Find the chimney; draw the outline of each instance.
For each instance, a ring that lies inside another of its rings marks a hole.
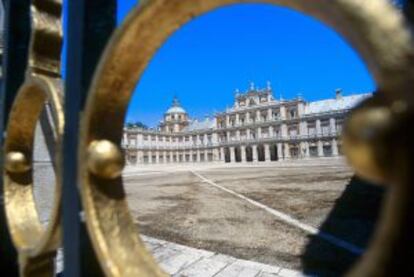
[[[336,100],[337,98],[337,100],[342,98],[342,89],[339,88],[335,90]]]

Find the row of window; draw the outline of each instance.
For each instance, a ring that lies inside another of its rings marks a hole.
[[[281,118],[279,110],[272,110],[270,119],[267,111],[265,112],[260,112],[259,118],[256,113],[257,112],[249,112],[249,117],[247,114],[240,114],[239,117],[239,122],[237,122],[237,116],[233,115],[229,117],[229,124],[227,127],[226,120],[228,120],[224,117],[218,119],[218,123],[217,123],[219,128],[231,127],[235,127],[235,126],[258,122],[263,122],[277,120]],[[296,108],[292,109],[290,109],[287,114],[287,119],[293,119],[298,118],[298,113]],[[248,116],[251,120],[247,120]]]
[[[170,115],[167,115],[165,119],[166,121],[173,120],[185,120],[187,119],[186,116],[185,116],[181,114],[174,114]]]
[[[197,141],[197,137],[196,135],[190,136],[165,136],[147,135],[143,135],[143,140],[146,141],[157,141],[157,136],[159,142],[189,142],[190,140],[194,143],[198,142]],[[202,144],[205,140],[205,137],[206,136],[203,135],[199,136],[199,140]],[[136,139],[136,135],[129,135],[127,140],[134,140]],[[212,134],[208,134],[207,137],[207,141],[211,142],[212,140]]]
[[[260,134],[260,138],[277,137],[281,137],[281,130],[278,128],[274,128],[272,133],[269,128],[262,128]],[[259,131],[255,130],[250,130],[250,136],[248,136],[247,130],[241,130],[239,134],[240,139],[254,139],[258,138]],[[335,129],[331,130],[330,126],[325,126],[321,128],[320,134],[327,135],[338,132],[341,132],[342,129],[342,125],[337,125]],[[293,137],[298,136],[300,133],[298,126],[290,126],[287,131],[288,136]],[[228,133],[231,141],[237,139],[237,131],[232,131]],[[316,128],[307,128],[307,135],[316,135],[317,133]],[[227,137],[227,133],[223,133],[219,135],[219,141],[222,142],[228,141]]]

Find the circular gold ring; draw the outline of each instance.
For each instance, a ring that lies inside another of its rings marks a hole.
[[[121,163],[118,159],[126,109],[136,84],[155,52],[172,33],[195,17],[220,7],[236,3],[259,2],[279,5],[294,9],[319,19],[343,35],[362,57],[373,75],[379,87],[389,100],[405,98],[412,99],[410,89],[413,79],[411,59],[413,53],[411,35],[405,25],[402,15],[385,0],[313,0],[273,0],[253,1],[231,0],[152,0],[146,1],[129,15],[123,24],[114,34],[101,60],[90,89],[83,118],[79,151],[79,169],[82,200],[85,211],[87,226],[103,269],[110,276],[158,276],[162,273],[145,249],[136,232],[135,226],[128,209],[120,171]],[[374,255],[366,255],[366,260],[380,262],[379,258]],[[106,173],[101,172],[96,168],[102,168]],[[107,153],[100,152],[106,147]]]
[[[33,164],[32,160],[35,130],[40,114],[44,107],[46,102],[50,103],[52,111],[56,137],[56,164],[59,164],[61,139],[63,131],[64,121],[59,79],[53,79],[45,77],[28,78],[20,89],[13,105],[9,118],[4,147],[5,163],[3,175],[5,196],[5,207],[9,229],[15,246],[18,250],[21,270],[28,272],[32,271],[30,261],[32,259],[42,257],[46,258],[49,264],[45,270],[53,275],[53,255],[60,243],[61,189],[61,171],[59,166],[55,166],[56,184],[52,209],[48,224],[44,227],[40,221],[33,193]]]

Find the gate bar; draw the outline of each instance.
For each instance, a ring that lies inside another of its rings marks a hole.
[[[3,76],[0,76],[0,111],[0,151],[3,151],[4,136],[9,113],[13,102],[19,88],[24,80],[27,63],[29,41],[30,37],[30,0],[1,0],[4,5],[4,33],[3,62],[1,65]],[[19,271],[17,253],[12,243],[7,225],[5,212],[3,202],[3,178],[0,178],[0,272],[6,276],[19,276]],[[0,153],[0,159],[4,156]],[[3,165],[2,159],[0,164]]]
[[[77,169],[77,154],[80,114],[83,109],[88,90],[94,71],[103,50],[116,24],[116,0],[65,0],[64,5],[67,15],[67,27],[65,37],[67,42],[65,88],[65,131],[63,141],[63,197],[62,201],[63,209],[63,236],[64,258],[64,276],[104,276],[99,265],[81,215],[82,210],[78,188]]]

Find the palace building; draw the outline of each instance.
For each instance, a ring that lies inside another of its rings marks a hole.
[[[191,119],[176,97],[172,104],[166,112],[162,121],[156,129],[133,128],[125,128],[122,144],[125,154],[127,164],[201,163],[208,162],[237,163],[275,161],[316,157],[324,157],[337,156],[341,154],[341,145],[340,136],[344,119],[352,108],[364,99],[370,97],[371,93],[343,96],[341,90],[337,90],[335,96],[331,99],[309,102],[300,97],[289,100],[275,100],[269,83],[265,89],[258,89],[252,84],[245,93],[236,92],[234,106],[201,121]]]

